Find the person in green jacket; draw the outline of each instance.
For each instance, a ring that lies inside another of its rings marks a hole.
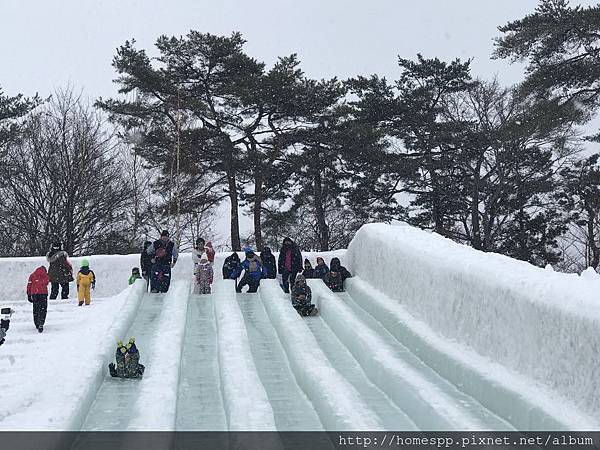
[[[134,283],[137,279],[141,279],[143,277],[141,277],[139,268],[135,267],[132,269],[132,273],[129,279],[128,284],[130,285]]]

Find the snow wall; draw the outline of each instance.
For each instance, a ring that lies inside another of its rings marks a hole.
[[[116,295],[128,287],[128,281],[132,267],[140,267],[140,255],[135,253],[130,255],[97,255],[85,256],[89,261],[90,267],[95,273],[97,280],[96,289],[92,295],[96,297],[108,297]],[[2,287],[2,303],[26,299],[26,287],[29,275],[38,267],[42,265],[49,267],[45,256],[39,257],[22,257],[0,258],[0,283]],[[193,266],[191,260],[191,253],[181,253],[176,266],[173,270],[173,281],[189,279],[192,277]],[[302,252],[303,258],[309,258],[314,267],[316,263],[316,257],[321,256],[325,258],[327,265],[332,257],[337,257],[344,261],[345,250],[328,252]],[[215,260],[215,277],[220,278],[221,270],[224,259],[232,253],[217,253]],[[70,257],[69,260],[73,266],[74,276],[79,269],[81,261],[84,257]],[[73,281],[70,285],[70,297],[76,299],[77,295],[75,283]],[[237,252],[242,261],[244,257],[242,252]],[[274,252],[276,259],[279,254]]]
[[[377,291],[396,302],[398,306],[435,335],[455,347],[455,353],[471,370],[492,373],[492,383],[525,387],[521,393],[548,412],[556,411],[559,422],[565,411],[581,413],[567,421],[570,426],[581,427],[594,426],[595,420],[587,422],[586,417],[600,417],[600,366],[598,359],[600,344],[600,277],[589,268],[581,275],[559,273],[497,254],[480,252],[437,235],[404,225],[367,224],[361,228],[349,246],[346,258],[349,270],[360,279],[349,281],[349,293],[353,291],[353,282],[366,282]],[[439,366],[439,372],[449,371],[453,361]],[[542,423],[530,418],[534,426]]]

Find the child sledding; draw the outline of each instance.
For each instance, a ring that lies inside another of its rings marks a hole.
[[[194,277],[195,277],[194,294],[211,294],[211,285],[213,281],[213,276],[214,274],[212,265],[209,260],[208,256],[206,254],[202,254],[199,258],[198,264],[195,266],[195,270]]]
[[[115,353],[116,363],[110,363],[108,367],[111,377],[128,378],[142,378],[145,368],[143,364],[139,364],[140,354],[135,343],[135,338],[130,338],[127,344],[123,344],[121,340],[117,341],[117,348]]]
[[[312,293],[310,287],[307,285],[305,277],[301,274],[297,275],[293,286],[291,292],[292,305],[301,316],[314,316],[318,314],[318,310],[315,305],[311,303],[312,297]]]

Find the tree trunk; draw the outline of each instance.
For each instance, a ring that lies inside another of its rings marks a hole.
[[[320,251],[329,251],[329,228],[326,222],[323,204],[322,185],[321,173],[317,170],[313,180],[314,186],[314,191],[313,193],[315,210],[319,239]]]
[[[480,227],[479,206],[480,173],[481,167],[481,163],[479,160],[474,173],[475,179],[473,185],[472,197],[471,216],[471,228],[472,244],[473,248],[480,250],[482,249],[481,231]]]
[[[229,196],[231,205],[231,243],[233,251],[241,251],[241,244],[239,228],[239,206],[235,173],[232,171],[228,171],[227,176],[229,192]]]
[[[427,158],[428,168],[431,179],[432,201],[432,218],[434,225],[434,231],[443,236],[445,235],[443,225],[443,214],[441,202],[441,194],[439,186],[437,174],[435,168],[431,150],[427,149]]]
[[[254,227],[255,243],[258,251],[262,251],[261,250],[263,246],[262,238],[261,215],[262,198],[262,194],[263,180],[261,174],[255,174],[254,204],[253,218],[254,220]]]
[[[595,241],[594,220],[595,215],[593,210],[586,208],[586,211],[588,215],[587,227],[588,229],[588,244],[592,254],[592,258],[590,262],[590,266],[595,269],[597,268],[600,261],[600,250]]]

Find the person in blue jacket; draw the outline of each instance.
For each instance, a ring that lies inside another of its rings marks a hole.
[[[251,248],[247,247],[244,250],[246,258],[240,265],[238,270],[231,275],[231,279],[237,279],[243,270],[245,273],[236,287],[236,292],[241,293],[242,288],[247,285],[249,286],[248,294],[257,292],[263,272],[263,267],[261,261]]]

